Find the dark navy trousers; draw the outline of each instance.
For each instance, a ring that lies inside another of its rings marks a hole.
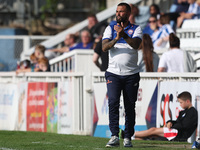
[[[137,96],[140,78],[140,76],[138,72],[137,74],[123,76],[117,75],[106,71],[105,76],[107,84],[108,103],[109,109],[109,127],[112,134],[112,136],[118,136],[119,132],[119,112],[120,100],[121,92],[123,92],[123,96],[125,111],[125,128],[124,133],[125,133],[124,137],[127,138],[131,139],[134,133],[135,119],[135,104],[137,100]]]

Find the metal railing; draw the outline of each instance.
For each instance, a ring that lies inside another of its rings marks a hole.
[[[92,59],[94,51],[91,49],[86,49],[88,50],[82,49],[78,49],[67,53],[65,53],[62,55],[50,60],[49,62],[50,66],[51,73],[52,72],[75,72],[84,71],[82,72],[89,71],[97,71],[99,70],[94,64],[92,61]]]
[[[141,80],[151,80],[168,81],[185,81],[194,82],[192,81],[200,82],[200,74],[198,73],[157,73],[159,72],[147,73],[141,72],[140,75]],[[106,82],[105,79],[105,73],[103,72],[94,72],[92,73],[93,79],[93,83]]]
[[[83,78],[84,74],[83,72],[64,73],[60,72],[61,73],[55,72],[33,72],[21,73],[17,74],[14,72],[0,72],[0,83],[10,83],[27,82],[62,82],[66,80],[70,77],[77,78]]]

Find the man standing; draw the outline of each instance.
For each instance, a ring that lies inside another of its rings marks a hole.
[[[141,42],[142,35],[142,31],[140,27],[136,25],[132,24],[128,21],[131,11],[129,4],[125,3],[121,3],[117,5],[116,16],[116,22],[112,22],[105,30],[103,37],[102,44],[102,49],[104,52],[109,51],[109,65],[105,75],[107,83],[108,100],[109,110],[109,125],[112,135],[111,139],[109,141],[106,145],[106,147],[112,147],[119,146],[119,136],[118,138],[119,130],[119,111],[120,99],[121,91],[123,91],[124,104],[125,110],[125,128],[124,133],[125,131],[124,140],[124,147],[132,147],[131,138],[134,134],[135,118],[135,104],[137,99],[137,95],[139,84],[140,77],[139,74],[139,69],[137,65],[138,55],[138,49]]]

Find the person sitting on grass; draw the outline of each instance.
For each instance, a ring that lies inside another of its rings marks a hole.
[[[153,127],[147,130],[135,132],[134,138],[137,139],[141,139],[153,137],[161,137],[167,140],[180,141],[187,141],[187,140],[197,128],[198,118],[197,110],[193,107],[191,101],[192,101],[192,97],[190,93],[186,91],[181,93],[177,97],[180,104],[180,106],[185,110],[180,111],[177,120],[175,121],[170,120],[166,122],[166,125],[162,128],[157,128]]]

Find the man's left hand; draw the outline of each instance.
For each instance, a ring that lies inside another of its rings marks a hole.
[[[117,35],[119,39],[124,36],[125,33],[123,27],[123,23],[121,21],[121,24],[117,23],[118,24],[114,26],[114,29],[117,33]]]

